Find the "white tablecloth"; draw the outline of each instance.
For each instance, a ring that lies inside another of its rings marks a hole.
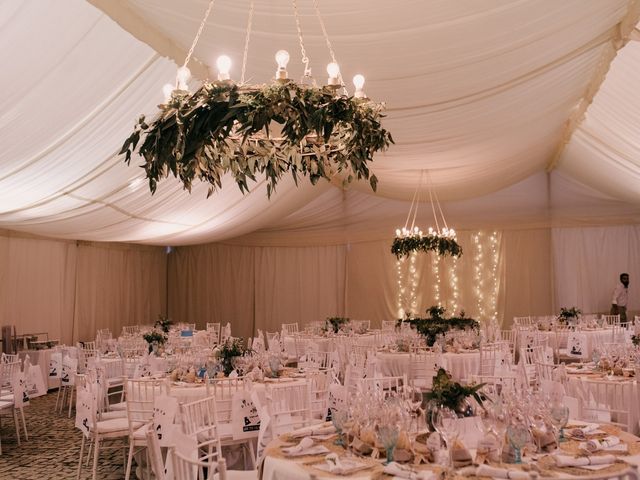
[[[354,342],[358,345],[374,348],[379,345],[376,345],[377,339],[376,335],[371,333],[357,335],[354,337],[341,336],[339,335],[326,337],[322,336],[300,336],[305,345],[305,349],[310,350],[315,350],[323,352],[336,351],[337,347],[342,342]],[[288,356],[296,356],[295,343],[295,338],[291,335],[284,335],[284,349]]]
[[[460,381],[470,379],[471,375],[477,374],[479,370],[479,363],[480,355],[479,351],[471,351],[473,352],[453,353],[442,353],[439,363],[444,368],[450,373],[455,381]],[[374,361],[377,375],[384,376],[399,376],[409,373],[409,353],[378,353]]]

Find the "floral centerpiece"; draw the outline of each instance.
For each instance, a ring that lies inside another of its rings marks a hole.
[[[157,348],[165,343],[167,338],[165,334],[163,334],[160,330],[155,329],[148,332],[143,335],[143,339],[149,344],[149,353],[153,352],[154,346]]]
[[[557,317],[558,322],[562,324],[566,324],[572,322],[574,322],[578,320],[582,312],[575,307],[567,308],[563,307],[560,309],[560,313]]]
[[[634,346],[636,346],[636,347],[640,345],[640,334],[635,334],[631,336],[631,340]]]
[[[444,317],[446,309],[440,306],[433,306],[425,311],[430,316],[427,318],[406,317],[408,318],[398,320],[398,324],[407,323],[415,327],[417,332],[421,334],[425,339],[429,348],[435,344],[437,336],[446,334],[449,331],[455,329],[459,330],[472,329],[479,333],[479,323],[475,320],[466,316],[464,311],[460,312],[459,316],[454,316],[447,318]]]
[[[482,408],[486,396],[481,391],[485,384],[470,385],[466,386],[452,380],[451,376],[444,368],[439,368],[438,372],[433,378],[433,385],[430,391],[423,392],[423,402],[427,405],[442,406],[447,407],[463,416],[468,416],[472,414],[472,408],[466,398],[473,397]]]
[[[251,350],[247,349],[242,338],[234,337],[229,337],[215,348],[214,353],[220,362],[225,376],[227,376],[235,369],[234,362],[238,357],[241,357],[251,353]]]
[[[160,314],[154,325],[154,327],[160,330],[166,334],[167,333],[168,333],[173,323],[169,318],[168,316]]]
[[[341,330],[346,328],[350,322],[350,318],[346,317],[327,317],[325,324],[324,331],[329,332],[327,331],[332,331],[333,333],[337,333]]]

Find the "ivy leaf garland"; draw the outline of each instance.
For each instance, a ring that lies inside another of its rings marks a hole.
[[[372,161],[375,152],[387,149],[393,141],[391,134],[381,126],[383,105],[364,101],[353,97],[336,96],[334,90],[287,83],[255,87],[245,87],[225,82],[206,83],[192,95],[186,91],[174,91],[167,104],[160,105],[160,115],[149,125],[144,116],[140,117],[133,132],[120,149],[128,165],[141,140],[138,152],[143,158],[151,193],[156,191],[158,181],[172,174],[180,179],[185,189],[191,192],[193,180],[198,179],[209,184],[208,196],[222,187],[222,176],[230,172],[242,193],[248,192],[248,180],[256,181],[257,174],[264,174],[269,198],[284,174],[290,172],[296,184],[300,175],[307,176],[314,186],[321,177],[329,180],[337,173],[342,172],[345,186],[356,179],[367,179],[375,192],[378,180],[370,171],[367,164]]]
[[[395,237],[390,251],[399,259],[403,256],[409,256],[413,251],[422,252],[434,251],[443,256],[449,255],[453,257],[460,257],[462,254],[462,248],[454,238],[446,237],[437,234],[402,236]]]

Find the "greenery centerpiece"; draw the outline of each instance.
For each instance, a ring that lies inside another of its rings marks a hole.
[[[350,318],[346,317],[327,317],[325,322],[324,331],[329,332],[327,331],[331,331],[334,333],[338,333],[342,329],[346,327],[350,322]]]
[[[639,346],[640,344],[640,334],[635,334],[631,336],[631,338],[632,344],[635,346]]]
[[[574,307],[569,308],[561,307],[559,315],[557,317],[558,322],[564,324],[577,321],[580,316],[582,312],[578,308]]]
[[[166,334],[167,333],[168,333],[173,323],[169,318],[168,316],[160,314],[154,325],[154,327],[160,330]]]
[[[428,347],[430,347],[434,345],[438,335],[443,335],[453,329],[463,330],[468,329],[472,329],[479,333],[479,323],[475,320],[466,316],[464,311],[461,311],[459,315],[446,318],[444,316],[446,309],[440,306],[433,306],[425,311],[429,316],[426,318],[406,317],[408,318],[398,320],[398,324],[407,323],[416,328],[416,331],[424,337]]]
[[[468,416],[472,414],[472,408],[466,398],[473,397],[481,407],[486,397],[481,391],[485,384],[469,385],[463,385],[453,381],[451,376],[444,368],[439,368],[438,372],[433,378],[433,385],[430,391],[423,392],[423,402],[427,405],[447,407],[462,416]]]
[[[229,337],[217,347],[214,352],[220,363],[225,376],[228,376],[235,368],[234,362],[239,357],[241,357],[251,353],[251,350],[247,349],[242,338],[236,337]]]
[[[167,337],[161,330],[155,329],[148,332],[143,335],[143,339],[148,343],[149,353],[153,351],[155,345],[156,348],[165,344]]]
[[[249,191],[247,180],[257,181],[256,175],[263,174],[267,183],[267,196],[271,195],[284,174],[290,172],[297,185],[299,175],[307,176],[314,186],[321,178],[331,180],[336,173],[342,173],[343,183],[347,184],[356,179],[367,179],[375,192],[378,178],[370,172],[368,165],[375,152],[386,149],[394,140],[381,124],[383,105],[360,98],[337,95],[335,88],[304,85],[288,82],[257,86],[237,85],[229,81],[205,82],[193,95],[186,90],[174,90],[167,102],[161,105],[158,117],[150,124],[142,115],[120,150],[128,165],[135,150],[144,158],[144,167],[152,194],[156,191],[158,181],[172,174],[180,179],[184,188],[190,192],[193,180],[198,179],[209,184],[208,196],[222,187],[222,179],[225,174],[231,174],[243,194]]]

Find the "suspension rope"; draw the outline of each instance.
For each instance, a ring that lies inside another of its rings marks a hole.
[[[309,66],[310,59],[307,56],[304,44],[302,31],[300,21],[299,15],[298,11],[297,0],[292,0],[292,2],[296,24],[299,41],[301,52],[302,58],[302,62],[304,65],[304,72],[303,77],[311,77],[311,70]]]
[[[244,84],[245,80],[246,67],[247,63],[250,38],[252,30],[252,24],[254,9],[254,0],[251,0],[247,25],[243,56],[241,75],[240,84]]]
[[[188,64],[191,59],[192,55],[202,33],[207,20],[211,12],[213,6],[216,0],[210,0],[208,7],[203,18],[196,35],[189,50],[184,62],[183,67],[187,67]]]
[[[318,0],[313,0],[314,9],[319,23],[328,49],[333,63],[338,64],[335,53],[330,40],[323,20],[319,9]],[[342,87],[344,94],[348,95],[344,80],[340,71],[338,77],[338,78]]]

